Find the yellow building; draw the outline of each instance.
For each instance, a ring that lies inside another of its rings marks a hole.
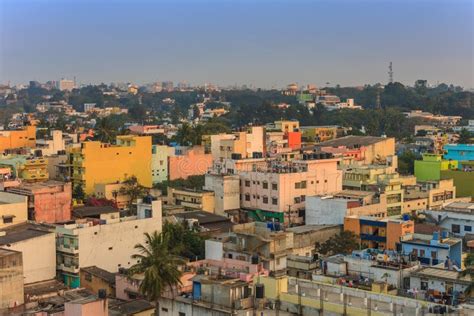
[[[300,126],[298,121],[284,120],[280,121],[276,121],[274,122],[275,126],[275,129],[279,130],[283,132],[291,132],[296,131],[298,130]]]
[[[128,135],[117,137],[116,145],[113,145],[96,141],[84,142],[80,148],[71,148],[72,179],[74,187],[82,184],[85,194],[92,194],[96,184],[106,183],[115,183],[122,182],[126,179],[132,176],[137,177],[139,183],[143,186],[148,187],[152,187],[152,174],[151,169],[152,149],[151,136],[135,136]]]
[[[0,153],[4,152],[5,150],[25,147],[30,148],[34,148],[36,143],[36,126],[27,126],[21,130],[14,130],[0,131]]]
[[[175,205],[180,205],[191,209],[200,210],[212,213],[214,213],[215,207],[214,192],[210,191],[197,190],[177,188],[168,187],[168,203]]]
[[[28,182],[43,181],[48,180],[49,176],[48,167],[48,160],[43,157],[31,158],[27,156],[21,155],[11,155],[4,158],[0,160],[0,167],[10,168],[12,175],[23,180]]]
[[[453,179],[444,179],[446,180],[418,182],[416,185],[406,186],[405,189],[404,200],[406,205],[410,204],[410,211],[419,210],[424,210],[428,209],[432,210],[441,209],[443,205],[454,201],[456,197],[456,188],[454,185]]]
[[[327,141],[334,139],[338,137],[338,132],[341,129],[337,126],[301,126],[302,137],[303,141],[311,143],[317,143]]]
[[[347,167],[343,174],[343,189],[370,191],[379,191],[386,194],[387,202],[387,212],[389,216],[403,213],[403,199],[404,193],[402,184],[412,182],[404,177],[400,177],[398,173],[394,171],[396,166],[374,165],[354,165]]]

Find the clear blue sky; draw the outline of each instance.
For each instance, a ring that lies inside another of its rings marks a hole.
[[[75,76],[80,83],[93,83],[119,81],[142,83],[160,80],[187,81],[194,84],[209,82],[221,84],[251,84],[262,87],[281,86],[291,82],[323,84],[360,85],[367,83],[386,82],[389,61],[393,61],[395,81],[411,84],[417,79],[428,79],[430,83],[447,82],[474,88],[474,9],[472,0],[329,0],[325,1],[281,0],[193,0],[155,1],[131,0],[125,1],[59,0],[0,0],[0,82],[18,83],[33,80],[43,81]]]

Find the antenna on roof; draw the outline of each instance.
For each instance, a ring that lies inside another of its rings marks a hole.
[[[389,65],[389,69],[388,73],[389,77],[389,83],[393,83],[393,71],[392,62],[390,62]]]

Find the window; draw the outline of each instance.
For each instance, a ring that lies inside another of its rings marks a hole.
[[[246,187],[250,187],[250,181],[249,180],[245,180],[245,185]]]
[[[294,199],[294,203],[300,203],[301,201],[300,197],[295,197]]]
[[[262,185],[263,189],[268,189],[268,182],[264,181],[263,183],[262,181]]]
[[[424,249],[420,249],[420,257],[424,257],[425,255],[425,250]]]
[[[276,198],[272,198],[272,203],[273,205],[277,205],[278,203],[278,199]]]
[[[168,308],[161,307],[163,308],[160,309],[164,312],[168,312]]]
[[[305,195],[302,195],[301,197],[301,201],[304,202],[305,200]]]
[[[452,232],[454,233],[458,233],[459,235],[460,231],[460,225],[454,224],[452,224]]]
[[[268,204],[268,197],[267,196],[263,196],[263,202],[264,204]]]
[[[277,190],[278,188],[278,184],[276,183],[272,183],[272,190]]]
[[[179,312],[178,315],[179,316],[185,316],[187,315],[183,312]]]
[[[250,201],[250,194],[246,194],[245,197],[245,201]]]
[[[432,259],[436,259],[437,257],[437,252],[435,251],[431,251],[431,257]]]
[[[301,183],[300,182],[296,182],[295,185],[295,189],[300,189],[301,187]]]
[[[303,189],[307,187],[307,182],[305,181],[301,181],[301,188]]]
[[[464,229],[466,232],[471,232],[472,230],[472,226],[468,226],[466,225],[465,224]]]
[[[421,290],[426,290],[424,291],[428,290],[428,281],[426,280],[421,280],[421,285],[420,283]]]
[[[3,216],[3,222],[4,224],[8,224],[13,223],[13,216]]]

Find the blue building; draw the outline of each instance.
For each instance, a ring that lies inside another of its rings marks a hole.
[[[422,265],[426,265],[431,266],[441,264],[448,266],[451,264],[461,267],[462,259],[462,239],[450,237],[447,237],[447,232],[442,232],[440,237],[440,233],[436,232],[431,235],[414,234],[411,239],[401,241],[401,250],[403,254],[416,256]]]
[[[450,159],[459,161],[460,163],[463,161],[470,161],[468,160],[474,161],[474,144],[449,144],[444,146],[444,150],[448,152],[444,155],[444,159],[448,160]]]

